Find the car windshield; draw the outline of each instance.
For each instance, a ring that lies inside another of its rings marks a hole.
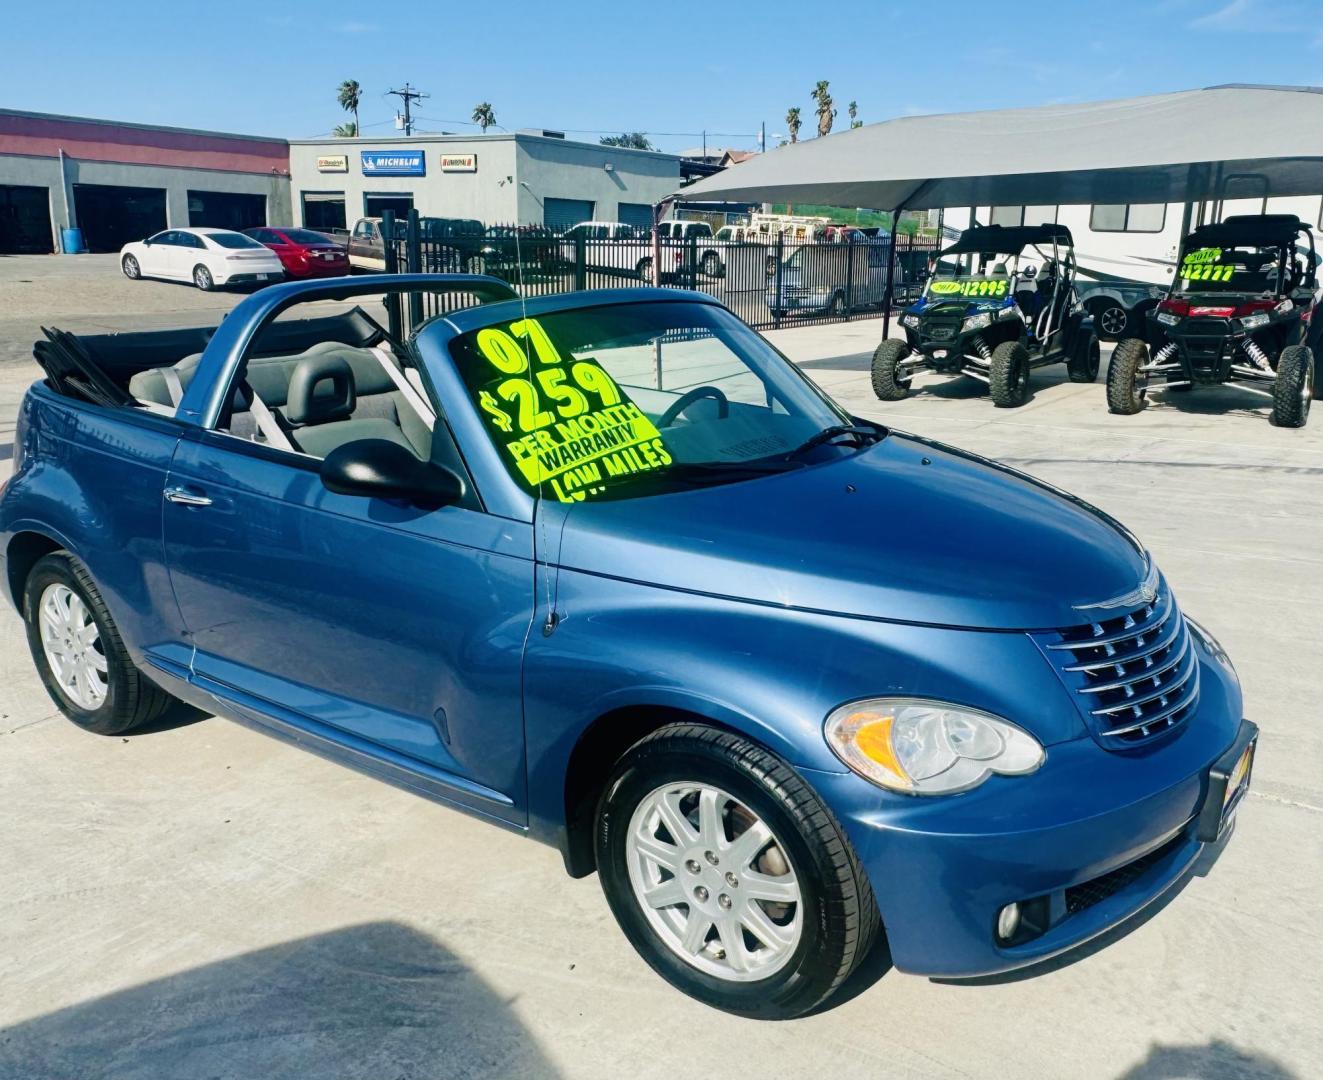
[[[1213,246],[1189,248],[1182,252],[1179,275],[1173,291],[1178,294],[1237,293],[1276,293],[1283,262],[1283,248],[1276,244],[1230,247]],[[1288,287],[1293,277],[1298,277],[1301,267],[1286,266]]]
[[[310,230],[298,229],[281,230],[290,242],[301,245],[324,245],[332,243],[327,236]]]
[[[451,343],[453,360],[512,478],[526,491],[562,501],[631,498],[707,484],[733,482],[806,464],[804,444],[826,429],[851,425],[851,418],[763,339],[720,306],[689,302],[615,304],[507,321],[466,334]],[[826,445],[813,453],[830,456],[843,451]]]
[[[239,233],[221,232],[217,233],[204,234],[206,239],[220,247],[232,249],[238,249],[255,248],[262,249],[263,245],[249,237]]]

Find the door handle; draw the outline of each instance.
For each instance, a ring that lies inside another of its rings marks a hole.
[[[164,497],[169,502],[181,505],[199,507],[211,506],[213,501],[210,497],[179,487],[165,488]]]

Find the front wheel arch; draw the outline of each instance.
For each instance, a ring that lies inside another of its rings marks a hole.
[[[598,717],[583,730],[567,761],[564,784],[564,826],[559,845],[567,872],[577,878],[588,876],[597,870],[593,826],[599,798],[615,765],[631,747],[657,730],[674,723],[699,724],[746,738],[753,737],[707,715],[674,706],[644,705],[618,707]]]

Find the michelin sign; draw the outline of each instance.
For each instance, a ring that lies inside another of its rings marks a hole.
[[[422,176],[426,174],[424,150],[393,150],[391,151],[361,151],[361,171],[364,176]]]

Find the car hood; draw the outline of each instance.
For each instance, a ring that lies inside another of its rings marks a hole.
[[[831,462],[779,474],[674,494],[543,509],[564,514],[557,560],[562,567],[737,600],[858,617],[978,629],[1044,629],[1074,626],[1086,621],[1074,605],[1094,604],[1133,591],[1147,574],[1147,558],[1135,539],[1114,521],[1082,501],[986,459],[910,436],[893,434],[879,443]]]

